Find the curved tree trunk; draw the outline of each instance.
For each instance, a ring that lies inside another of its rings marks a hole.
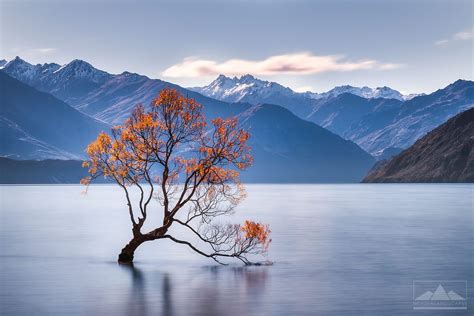
[[[135,250],[144,242],[147,240],[142,236],[134,236],[132,240],[124,247],[118,257],[118,263],[127,264],[131,264],[133,263],[134,255]]]
[[[142,222],[137,225],[132,229],[133,237],[130,241],[122,250],[118,257],[118,263],[125,264],[133,264],[134,253],[139,246],[144,242],[158,239],[164,236],[172,222],[173,221],[168,221],[166,224],[146,234],[141,234],[140,230]]]

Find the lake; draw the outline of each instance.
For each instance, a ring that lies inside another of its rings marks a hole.
[[[123,195],[119,188],[106,185],[91,186],[85,196],[81,186],[1,186],[0,243],[0,314],[35,315],[286,315],[472,315],[474,311],[474,235],[473,184],[348,184],[320,185],[247,185],[248,197],[229,220],[236,223],[248,218],[271,224],[273,240],[267,256],[275,265],[245,267],[237,262],[228,266],[218,266],[212,260],[201,257],[184,246],[165,241],[146,243],[136,253],[134,267],[120,266],[115,261],[120,250],[131,237],[129,219]],[[414,288],[423,280],[448,287],[452,280],[467,284],[467,289],[457,288],[456,293],[464,297],[467,290],[467,310],[414,310]]]

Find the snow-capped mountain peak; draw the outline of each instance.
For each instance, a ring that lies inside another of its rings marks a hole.
[[[7,73],[21,81],[29,83],[34,82],[43,81],[43,80],[48,82],[52,81],[56,82],[73,78],[87,79],[95,83],[101,82],[110,75],[109,74],[95,68],[90,64],[84,61],[76,59],[67,64],[61,66],[55,63],[49,63],[33,65],[25,61],[18,56],[6,63],[2,68]]]
[[[82,60],[78,59],[75,59],[69,63],[62,66],[56,72],[63,71],[66,69],[74,71],[93,71],[95,68],[90,64]]]
[[[277,83],[261,80],[249,74],[244,75],[240,77],[235,77],[231,78],[221,74],[213,81],[208,86],[192,88],[190,89],[210,97],[229,102],[243,102],[243,101],[252,103],[257,102],[261,98],[266,98],[272,94],[295,95],[294,91]]]
[[[408,100],[419,94],[404,95],[398,91],[386,86],[374,88],[366,86],[360,87],[356,87],[349,85],[338,86],[326,92],[321,93],[311,92],[298,93],[277,83],[259,79],[250,74],[231,78],[221,74],[213,81],[208,86],[192,88],[190,89],[210,97],[229,102],[242,102],[259,103],[270,98],[285,97],[293,97],[311,99],[318,99],[335,97],[344,93],[350,93],[367,99],[376,98],[395,99],[403,101]]]
[[[255,77],[249,74],[248,74],[241,76],[238,80],[237,77],[233,77],[236,79],[240,82],[243,83],[250,83],[261,82],[265,82],[262,80],[256,79]]]
[[[381,98],[390,99],[405,100],[405,96],[398,91],[390,88],[386,86],[374,88],[371,88],[366,86],[360,87],[356,87],[348,85],[344,85],[342,86],[338,86],[326,92],[317,94],[312,94],[311,97],[317,99],[335,97],[341,94],[346,93],[350,93],[367,99],[374,98]]]
[[[135,73],[130,72],[126,71],[124,71],[119,75],[117,76],[124,78],[132,79],[136,80],[138,79],[147,78],[146,76]]]
[[[20,80],[25,82],[29,82],[37,75],[38,71],[38,67],[27,62],[22,59],[17,55],[15,58],[4,65],[3,69],[8,72],[14,77]]]
[[[72,77],[76,78],[87,79],[95,83],[98,83],[103,81],[110,75],[106,72],[99,70],[95,68],[90,64],[82,60],[76,59],[69,63],[62,66],[53,72],[54,74],[61,78],[70,78]]]
[[[92,90],[106,82],[112,75],[104,71],[95,68],[90,64],[82,60],[76,59],[62,66],[55,63],[49,63],[33,65],[17,57],[5,64],[2,70],[11,76],[21,81],[42,91],[48,91],[52,93],[57,97],[62,98],[68,103],[78,94]]]

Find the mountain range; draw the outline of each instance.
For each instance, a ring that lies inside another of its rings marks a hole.
[[[75,60],[63,66],[54,63],[33,65],[17,57],[0,68],[5,73],[38,90],[49,93],[80,111],[110,124],[117,124],[123,122],[138,103],[148,105],[158,92],[167,87],[175,88],[184,94],[195,99],[199,102],[206,105],[205,110],[210,117],[217,116],[227,116],[234,115],[241,111],[241,107],[230,107],[227,103],[207,97],[174,84],[157,79],[151,79],[145,76],[125,71],[120,74],[110,74],[94,67],[90,64],[81,60]]]
[[[474,182],[474,107],[455,116],[420,139],[413,145],[392,159],[380,164],[373,169],[364,180],[364,182]]]
[[[101,130],[107,130],[110,126],[123,122],[137,103],[148,105],[155,95],[165,87],[172,87],[203,104],[207,118],[238,116],[252,134],[251,144],[254,150],[255,166],[246,176],[249,181],[264,181],[330,182],[359,181],[375,160],[363,150],[379,159],[390,157],[409,147],[418,139],[453,116],[473,106],[474,102],[474,81],[459,80],[429,95],[407,96],[387,87],[376,88],[341,86],[324,93],[316,94],[311,92],[299,93],[277,83],[260,80],[250,75],[231,78],[221,75],[207,87],[187,89],[168,82],[125,71],[119,74],[111,74],[96,68],[85,61],[76,60],[64,65],[50,63],[33,65],[18,57],[8,62],[0,61],[2,88],[2,113],[0,117],[2,136],[1,156],[19,159],[84,159],[84,146]],[[59,133],[55,125],[59,125],[63,132]],[[43,109],[56,109],[48,112]]]
[[[231,78],[221,74],[207,86],[190,88],[191,90],[196,91],[204,95],[229,102],[239,102],[260,103],[266,98],[290,97],[293,98],[298,97],[314,99],[324,99],[334,97],[344,93],[349,93],[366,98],[383,98],[403,100],[408,100],[421,94],[416,94],[404,95],[398,91],[385,86],[384,87],[370,88],[366,86],[362,87],[354,87],[349,85],[339,86],[332,89],[326,92],[318,93],[309,91],[305,92],[296,92],[277,83],[258,79],[249,74],[239,77],[235,77]]]
[[[148,104],[151,99],[165,87],[173,87],[204,105],[205,114],[210,119],[216,117],[238,116],[244,127],[250,130],[251,137],[250,143],[255,160],[254,165],[247,171],[243,173],[243,180],[254,182],[353,182],[360,181],[373,164],[374,159],[355,144],[313,123],[305,121],[278,105],[264,104],[254,105],[247,103],[229,103],[213,99],[170,83],[127,72],[118,75],[108,74],[96,69],[86,62],[75,61],[61,67],[54,64],[32,65],[17,58],[3,66],[1,79],[2,93],[1,98],[9,101],[1,115],[13,123],[5,126],[5,132],[1,135],[9,135],[1,143],[0,156],[22,159],[70,159],[85,158],[83,152],[86,145],[100,130],[108,130],[110,125],[122,122],[137,103]],[[25,142],[24,137],[16,133],[13,124],[49,149],[40,150],[34,142]],[[45,118],[44,109],[58,109],[50,113]],[[77,120],[77,125],[73,124],[70,120]],[[8,76],[13,74],[17,79]]]
[[[231,102],[247,102],[252,104],[267,103],[275,104],[285,107],[303,119],[313,122],[328,129],[346,139],[353,141],[365,150],[375,156],[384,156],[384,152],[397,151],[407,148],[419,138],[451,117],[474,105],[474,81],[459,80],[446,87],[428,95],[404,95],[393,89],[386,87],[375,88],[344,86],[337,87],[325,93],[317,94],[309,92],[303,93],[298,93],[277,83],[260,80],[250,75],[231,78],[221,75],[208,86],[192,89],[210,97]]]

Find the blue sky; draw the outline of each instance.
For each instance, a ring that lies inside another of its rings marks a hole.
[[[406,93],[431,92],[460,78],[473,80],[473,1],[363,1],[300,1],[296,0],[224,1],[108,1],[45,0],[41,1],[1,0],[1,37],[0,56],[8,60],[18,55],[33,63],[56,62],[62,64],[77,58],[88,61],[98,68],[114,73],[126,70],[188,86],[209,84],[221,71],[228,75],[239,75],[249,72],[260,78],[277,81],[294,89],[320,92],[342,84],[377,86],[386,85]]]

